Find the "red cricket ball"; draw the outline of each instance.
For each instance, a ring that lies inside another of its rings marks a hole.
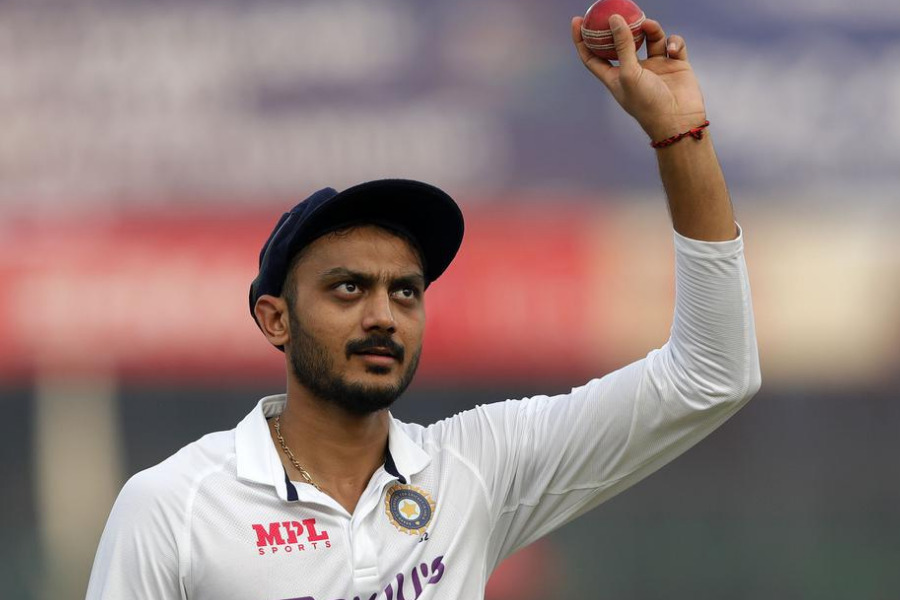
[[[642,25],[646,18],[644,12],[632,0],[599,0],[587,9],[581,28],[582,38],[587,48],[598,57],[608,60],[618,60],[611,30],[609,24],[609,17],[614,14],[619,14],[625,19],[633,35],[636,49],[640,48],[644,41],[644,34],[642,30]]]

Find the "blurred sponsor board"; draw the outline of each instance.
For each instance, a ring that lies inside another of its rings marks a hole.
[[[0,232],[0,374],[4,379],[28,378],[40,373],[111,372],[137,379],[214,380],[283,376],[283,357],[267,344],[250,317],[246,302],[248,285],[255,274],[258,250],[272,223],[270,218],[212,213],[177,217],[136,215],[115,218],[6,223]],[[467,236],[457,261],[427,293],[428,324],[421,373],[426,380],[464,382],[572,379],[574,383],[634,360],[665,341],[671,320],[673,285],[671,232],[663,210],[648,210],[645,201],[602,210],[569,199],[551,213],[507,197],[467,211]],[[809,385],[878,383],[891,376],[900,360],[900,245],[884,219],[850,219],[837,215],[772,214],[752,210],[743,216],[765,381]]]

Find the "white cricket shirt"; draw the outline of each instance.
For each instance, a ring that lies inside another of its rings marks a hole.
[[[310,485],[288,481],[265,421],[284,409],[285,396],[265,397],[233,431],[209,434],[158,465],[133,476],[123,488],[113,508],[98,549],[87,594],[87,599],[296,600],[479,600],[489,576],[502,559],[639,481],[695,444],[741,407],[757,391],[760,379],[749,287],[740,237],[728,242],[698,242],[676,235],[676,306],[670,341],[641,360],[565,394],[486,404],[426,427],[391,419],[386,463],[372,477],[353,514]]]

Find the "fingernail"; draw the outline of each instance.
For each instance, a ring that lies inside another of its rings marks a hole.
[[[673,53],[677,51],[678,48],[676,43],[672,42],[670,44],[669,42],[667,49],[669,53]]]

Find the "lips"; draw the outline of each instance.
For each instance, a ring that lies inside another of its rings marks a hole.
[[[373,348],[362,351],[356,352],[356,354],[364,356],[373,356],[388,357],[397,360],[398,358],[397,354],[388,348],[379,347],[377,348]]]
[[[383,370],[392,369],[403,362],[389,350],[382,348],[374,348],[363,352],[355,353],[365,365],[369,367],[383,369]]]
[[[356,355],[375,362],[384,363],[398,361],[400,360],[397,355],[386,348],[371,348],[362,352],[355,352]]]

